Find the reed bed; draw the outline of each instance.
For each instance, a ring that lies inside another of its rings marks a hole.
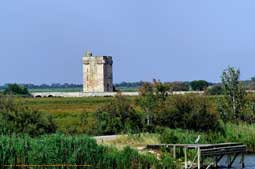
[[[97,145],[96,141],[86,136],[75,136],[53,135],[40,136],[42,137],[33,138],[26,136],[19,137],[15,136],[0,136],[0,160],[1,168],[5,167],[6,168],[73,168],[99,168],[110,169],[114,168],[119,169],[124,169],[163,168],[174,168],[174,165],[171,159],[166,160],[166,159],[159,160],[151,154],[139,154],[137,151],[127,147],[124,150],[120,151],[114,148],[100,145]]]

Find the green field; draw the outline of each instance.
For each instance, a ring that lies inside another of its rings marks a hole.
[[[17,101],[21,104],[29,107],[33,109],[33,110],[37,110],[41,112],[46,112],[51,114],[56,122],[58,127],[60,131],[65,131],[70,128],[75,128],[80,125],[81,118],[81,114],[84,113],[91,113],[96,112],[97,109],[106,104],[111,102],[113,98],[111,97],[86,97],[82,98],[17,98]]]

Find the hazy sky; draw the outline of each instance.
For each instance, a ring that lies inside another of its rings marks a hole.
[[[114,82],[148,80],[155,78],[165,81],[188,81],[196,79],[203,79],[214,82],[219,81],[222,70],[229,65],[241,68],[242,79],[248,79],[255,74],[255,0],[249,0],[120,0],[2,0],[0,6],[0,84],[11,82],[40,84],[57,82],[82,83],[82,55],[88,49],[96,55],[112,55],[114,60]]]

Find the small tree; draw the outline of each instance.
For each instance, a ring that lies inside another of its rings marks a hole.
[[[36,136],[44,134],[54,133],[57,130],[56,125],[52,118],[52,116],[46,113],[43,113],[36,111],[30,109],[21,105],[10,97],[8,97],[0,96],[0,134],[27,134],[31,136]]]
[[[146,115],[147,126],[148,125],[150,125],[151,121],[152,112],[153,112],[157,104],[157,99],[154,93],[153,85],[151,83],[145,82],[141,88],[140,86],[139,92],[140,96],[137,101],[139,105]]]
[[[226,103],[226,107],[228,114],[229,118],[235,119],[239,118],[239,116],[241,112],[245,105],[246,99],[245,100],[246,93],[244,88],[241,83],[239,79],[240,77],[240,70],[238,69],[236,70],[232,67],[228,67],[228,68],[224,70],[221,77],[224,88],[225,97]]]
[[[250,82],[248,86],[248,89],[251,90],[255,90],[255,76],[253,77],[252,77]]]
[[[176,82],[167,83],[169,84],[169,89],[171,92],[176,91],[189,91],[189,84],[188,84],[184,82],[180,82],[176,81]]]
[[[146,117],[147,125],[151,125],[152,118],[155,113],[157,112],[157,108],[161,107],[164,103],[166,100],[168,93],[169,89],[169,85],[163,83],[158,80],[153,79],[153,83],[144,83],[143,86],[139,89],[140,95],[140,96],[138,99],[138,103],[139,105],[146,115]]]
[[[194,81],[193,81],[190,83],[192,90],[198,91],[202,91],[206,89],[209,85],[209,83],[207,81],[203,80],[196,80]]]
[[[158,81],[155,79],[153,79],[153,86],[155,93],[154,93],[159,100],[160,101],[165,101],[167,96],[168,96],[168,91],[169,93],[170,86],[167,84],[162,83],[159,79]]]
[[[220,95],[224,94],[224,90],[222,85],[216,84],[218,85],[214,85],[210,87],[209,86],[206,92],[207,95]]]
[[[27,88],[23,86],[16,84],[8,84],[8,87],[4,90],[4,94],[7,95],[28,95],[26,96],[30,95],[30,94]]]

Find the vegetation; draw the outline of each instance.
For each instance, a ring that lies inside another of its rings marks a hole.
[[[164,103],[164,107],[158,112],[158,116],[155,118],[157,126],[162,126],[171,128],[175,128],[192,129],[196,131],[221,131],[222,127],[220,123],[220,118],[214,106],[209,101],[205,96],[193,95],[186,95],[182,96],[180,95],[172,96],[172,97]]]
[[[240,69],[236,70],[232,67],[229,67],[229,68],[223,71],[222,78],[222,82],[224,86],[225,96],[225,105],[223,105],[225,109],[227,114],[226,117],[232,120],[240,119],[240,114],[243,110],[245,106],[246,102],[245,95],[246,97],[246,93],[244,88],[240,82]]]
[[[4,90],[4,94],[7,95],[16,95],[29,96],[30,94],[27,88],[23,86],[16,84],[8,84],[8,87]]]
[[[140,132],[143,128],[144,125],[142,121],[142,115],[136,112],[132,106],[130,105],[130,101],[124,97],[120,95],[119,95],[115,97],[115,98],[111,103],[105,106],[98,110],[97,114],[96,112],[97,129],[96,133],[99,134],[116,134],[124,132],[124,133],[133,132]]]
[[[174,82],[168,83],[170,91],[172,92],[173,91],[189,91],[190,90],[189,83],[188,82],[184,82],[176,81],[178,82]]]
[[[93,168],[98,168],[113,169],[111,168],[121,169],[138,168],[136,169],[145,168],[174,168],[174,162],[170,159],[165,160],[166,157],[162,156],[162,160],[155,159],[157,158],[149,154],[140,155],[137,151],[127,147],[124,150],[120,151],[114,148],[97,145],[95,140],[90,138],[86,136],[75,136],[77,137],[58,135],[53,135],[47,136],[48,135],[37,138],[8,136],[1,136],[0,139],[0,165],[10,165],[14,166],[22,164],[31,165],[46,165],[62,164],[64,168],[64,164],[75,165],[87,165]],[[84,168],[82,167],[67,167],[70,168]],[[4,168],[12,168],[11,166]]]
[[[199,143],[204,144],[211,144],[229,142],[240,142],[247,145],[250,152],[255,152],[255,125],[253,124],[251,125],[243,123],[236,124],[230,123],[228,123],[224,125],[224,133],[214,132],[196,132],[191,130],[175,129],[165,128],[161,129],[158,131],[159,135],[159,141],[162,143],[172,143],[189,144],[193,144],[196,139],[198,135],[201,135],[201,139],[200,139]]]
[[[190,83],[192,90],[197,91],[204,91],[209,85],[209,83],[207,81],[203,80],[197,80],[193,81]]]
[[[51,117],[52,116],[46,115],[48,114],[43,114],[37,111],[34,111],[26,107],[19,105],[15,102],[11,99],[13,98],[0,96],[0,133],[3,134],[27,134],[33,136],[37,136],[42,134],[53,133],[56,131],[56,126]]]
[[[216,85],[214,85],[207,88],[206,93],[208,95],[223,95],[224,93],[224,89],[222,85],[218,84]]]
[[[211,84],[205,81],[195,81],[191,82],[189,88],[187,83],[163,83],[154,79],[152,83],[143,82],[139,90],[140,95],[137,97],[126,97],[121,95],[121,93],[114,97],[68,98],[26,98],[18,97],[14,99],[6,96],[0,96],[0,127],[2,136],[0,136],[0,164],[68,164],[89,164],[96,168],[148,168],[175,168],[173,160],[163,154],[159,161],[155,156],[149,155],[143,155],[129,148],[125,148],[120,151],[114,148],[97,145],[94,140],[82,135],[72,137],[71,135],[81,134],[100,135],[135,133],[135,137],[131,136],[115,140],[114,145],[131,141],[130,146],[140,145],[140,142],[144,142],[144,137],[152,137],[146,141],[148,142],[177,143],[194,143],[195,138],[201,134],[201,143],[236,142],[241,142],[247,144],[250,150],[255,151],[255,96],[251,94],[246,94],[243,84],[240,80],[240,71],[230,67],[222,72],[222,84],[207,87]],[[190,88],[194,90],[206,90],[206,95],[191,94],[183,95],[169,95],[172,91]],[[19,95],[27,89],[15,84],[9,86],[6,90],[5,94]],[[58,132],[70,135],[43,135],[44,134],[51,134]],[[140,133],[154,133],[152,134],[142,134]],[[222,93],[224,96],[217,96]]]

